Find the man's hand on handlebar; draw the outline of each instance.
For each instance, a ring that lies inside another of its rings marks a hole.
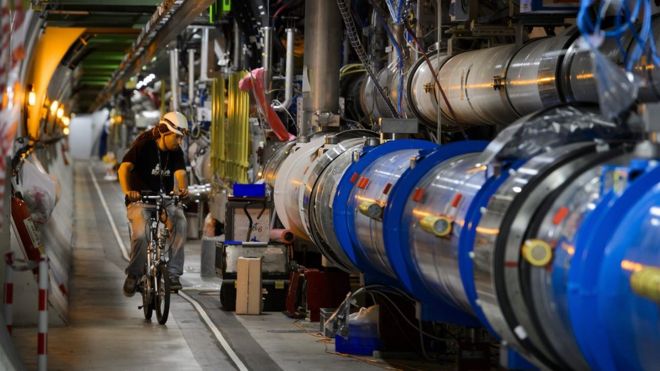
[[[177,195],[182,199],[186,199],[189,195],[189,192],[187,187],[179,189],[177,192],[174,193]]]
[[[127,195],[126,195],[129,201],[131,202],[135,202],[141,200],[141,196],[140,192],[136,191],[129,191]]]

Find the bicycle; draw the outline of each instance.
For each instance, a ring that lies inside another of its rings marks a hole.
[[[145,264],[145,272],[139,281],[138,288],[142,295],[142,304],[139,308],[143,310],[145,319],[151,320],[154,309],[159,324],[164,325],[168,318],[170,301],[171,283],[168,269],[168,245],[169,231],[164,224],[166,220],[165,201],[172,201],[177,205],[180,201],[179,196],[172,196],[162,193],[158,195],[142,194],[141,202],[151,206],[150,215],[147,226],[149,230],[147,236],[147,256]]]

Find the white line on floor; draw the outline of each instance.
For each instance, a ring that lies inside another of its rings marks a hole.
[[[192,305],[199,314],[221,345],[232,361],[240,371],[248,371],[248,369],[231,347],[222,334],[210,318],[204,309],[197,301],[186,294],[182,290],[177,293]],[[113,232],[122,251],[125,260],[129,260],[128,252],[120,236],[100,188],[91,168],[90,166],[88,169],[101,201],[111,225]]]
[[[213,333],[224,349],[233,362],[240,371],[246,371],[249,370],[233,350],[217,327],[215,325],[206,312],[202,306],[194,299],[186,294],[182,291],[179,291],[178,294],[193,305],[193,306],[198,312],[206,324]]]
[[[115,223],[104,197],[99,185],[93,172],[91,166],[88,169],[95,187],[97,191],[103,207],[117,241],[121,250],[124,259],[129,260],[129,255],[128,250],[123,241],[119,233]]]

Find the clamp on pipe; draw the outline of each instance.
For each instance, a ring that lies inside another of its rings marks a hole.
[[[383,211],[383,207],[378,204],[378,203],[370,201],[363,201],[358,205],[358,209],[360,213],[370,218],[379,220],[382,219]]]
[[[638,295],[659,303],[660,303],[660,268],[645,267],[640,270],[633,273],[630,278],[630,284],[632,291]]]
[[[537,267],[542,267],[547,265],[551,261],[553,254],[552,247],[545,241],[538,239],[531,239],[524,242],[522,249],[522,255],[525,260],[530,264]]]
[[[423,230],[434,235],[438,237],[445,237],[449,236],[452,230],[452,225],[453,221],[449,217],[441,216],[427,215],[420,220],[420,225]]]

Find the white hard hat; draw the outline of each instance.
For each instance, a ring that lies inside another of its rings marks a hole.
[[[167,113],[161,118],[160,123],[166,125],[170,131],[176,134],[181,135],[187,135],[189,130],[188,127],[188,121],[184,115],[179,112],[173,111]]]

